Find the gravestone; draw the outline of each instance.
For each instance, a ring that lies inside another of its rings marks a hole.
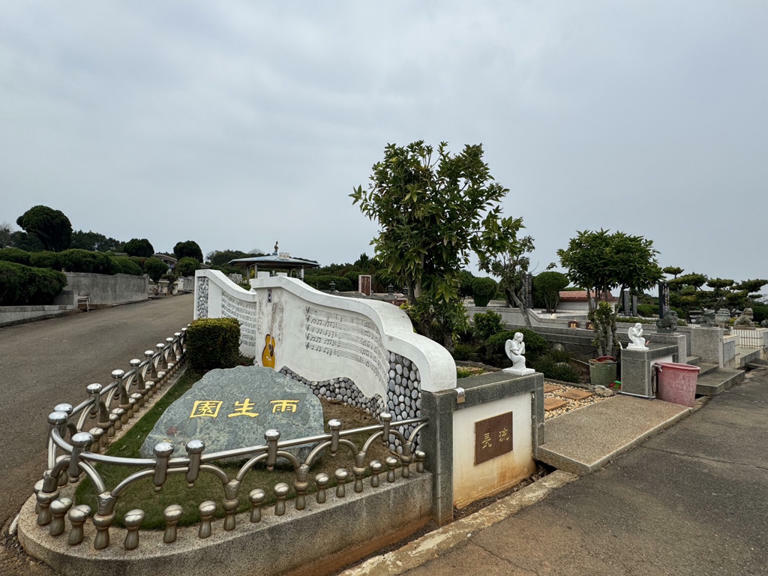
[[[186,456],[185,445],[191,439],[201,440],[206,444],[205,453],[265,444],[264,434],[269,429],[276,429],[281,433],[280,441],[296,438],[323,434],[323,411],[319,400],[307,386],[271,369],[258,366],[239,366],[231,369],[217,369],[209,372],[189,390],[169,406],[147,437],[139,452],[144,457],[154,457],[153,448],[158,442],[169,442],[175,447],[174,456]]]

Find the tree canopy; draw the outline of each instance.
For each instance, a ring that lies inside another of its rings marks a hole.
[[[527,312],[527,278],[530,262],[530,254],[534,248],[533,238],[529,236],[519,237],[519,231],[524,228],[522,218],[514,218],[509,217],[499,220],[493,220],[489,221],[481,234],[481,244],[483,248],[478,252],[479,264],[480,269],[493,274],[501,278],[499,284],[505,295],[508,304],[519,308],[523,313],[524,320],[527,326],[531,326],[530,318]]]
[[[173,247],[173,252],[177,259],[188,257],[196,259],[199,263],[203,261],[203,255],[200,246],[195,241],[187,240],[188,241],[179,242]]]
[[[70,247],[72,233],[72,226],[70,221],[64,213],[43,205],[38,205],[31,208],[19,217],[16,222],[27,234],[36,238],[45,250],[61,251]]]
[[[149,240],[145,238],[140,239],[134,238],[125,243],[123,248],[126,253],[131,256],[146,257],[144,258],[152,257],[155,252],[153,247]]]
[[[637,293],[649,288],[661,279],[662,273],[656,258],[658,253],[653,247],[652,241],[640,236],[629,235],[619,231],[611,234],[606,230],[602,229],[598,231],[579,231],[577,237],[570,240],[568,248],[557,250],[562,264],[568,271],[567,276],[572,282],[589,290],[594,290],[597,296],[616,288],[629,289]]]
[[[81,230],[77,230],[72,233],[71,248],[93,251],[113,251],[118,252],[124,250],[124,243],[114,238],[108,237],[102,234],[90,231],[86,232]]]
[[[372,241],[377,257],[389,275],[407,290],[411,307],[410,313],[417,330],[451,348],[454,333],[466,321],[459,296],[459,271],[468,263],[471,252],[481,253],[484,249],[482,230],[496,225],[500,215],[499,202],[508,190],[495,182],[483,157],[482,145],[466,145],[460,154],[452,155],[444,141],[436,149],[420,140],[405,146],[389,144],[385,148],[384,159],[374,165],[368,188],[357,186],[351,195],[354,204],[358,205],[365,216],[378,223],[380,231]]]
[[[533,286],[534,298],[537,305],[541,304],[546,309],[547,313],[555,312],[559,303],[559,294],[568,284],[568,279],[565,274],[555,271],[544,271],[533,278]]]

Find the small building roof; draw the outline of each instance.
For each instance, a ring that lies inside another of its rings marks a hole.
[[[573,291],[559,291],[559,297],[561,302],[587,302],[587,290],[575,290]],[[601,301],[612,302],[618,301],[616,300],[618,299],[609,293],[604,293],[600,299]]]
[[[254,265],[258,268],[267,269],[284,269],[315,268],[321,266],[317,261],[290,256],[289,254],[282,253],[276,254],[234,259],[229,262],[229,264],[236,265],[250,266]]]

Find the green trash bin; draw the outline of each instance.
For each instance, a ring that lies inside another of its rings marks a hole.
[[[617,376],[617,363],[614,357],[610,356],[603,356],[589,361],[590,375],[590,381],[593,386],[599,385],[610,388],[610,384],[616,380]]]

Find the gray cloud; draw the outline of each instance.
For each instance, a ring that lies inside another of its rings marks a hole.
[[[542,270],[578,230],[607,227],[653,238],[663,264],[738,279],[768,275],[762,255],[768,169],[766,153],[768,78],[762,71],[768,51],[768,7],[759,2],[591,2],[575,3],[352,2],[255,4],[249,2],[5,3],[0,10],[0,220],[10,222],[32,205],[42,203],[65,211],[76,228],[95,230],[118,238],[149,237],[157,249],[168,250],[179,240],[196,239],[204,250],[270,248],[277,238],[285,250],[326,263],[353,260],[368,247],[376,228],[349,201],[352,186],[364,184],[387,142],[448,141],[456,151],[466,143],[483,142],[493,175],[511,191],[504,203],[505,215],[522,216],[538,247],[533,259]]]

